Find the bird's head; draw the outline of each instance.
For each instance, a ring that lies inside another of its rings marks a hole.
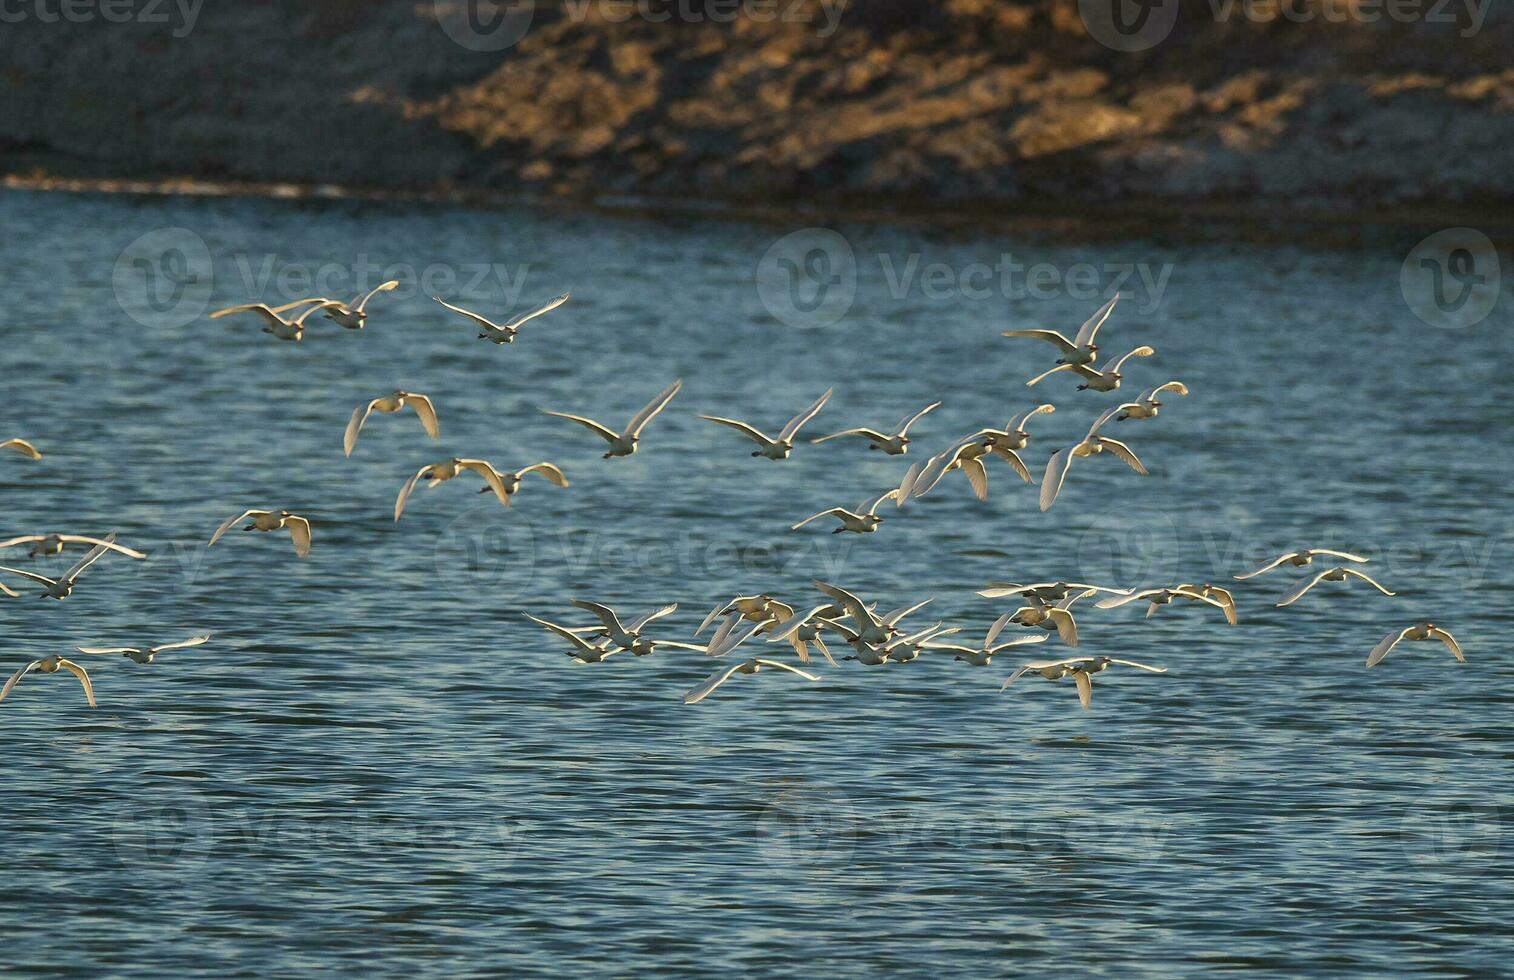
[[[1087,349],[1091,352],[1095,353],[1101,350],[1101,346],[1095,343],[1090,343]]]

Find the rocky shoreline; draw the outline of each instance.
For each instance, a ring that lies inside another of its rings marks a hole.
[[[278,1],[202,8],[181,23],[23,20],[0,29],[0,167],[14,187],[141,181],[140,187],[274,185],[591,201],[626,195],[661,202],[718,201],[738,206],[814,205],[959,214],[1174,208],[1257,214],[1508,209],[1514,202],[1514,18],[1490,10],[1474,23],[1259,22],[1242,15],[1216,20],[1217,0],[1184,4],[1168,38],[1143,51],[1123,53],[1095,41],[1074,0],[855,2],[823,22],[818,0],[781,0],[778,9],[813,10],[811,21],[747,16],[719,23],[682,5],[669,23],[624,0],[535,5],[528,29],[504,51],[477,50],[459,40],[445,2]]]

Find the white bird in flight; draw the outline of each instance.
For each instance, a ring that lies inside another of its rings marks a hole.
[[[819,413],[832,395],[833,389],[828,389],[814,403],[786,423],[776,438],[770,436],[746,422],[730,418],[700,414],[700,418],[734,429],[758,444],[760,448],[752,453],[753,457],[764,457],[775,460],[783,460],[789,458],[793,448],[795,438],[802,427]]]
[[[813,682],[820,680],[818,676],[777,660],[762,658],[752,658],[718,670],[707,678],[699,685],[685,694],[683,698],[683,704],[695,704],[705,699],[719,687],[735,675],[752,675],[766,669],[787,671]]]
[[[1200,590],[1211,586],[1180,585],[1172,588],[1160,588],[1132,591],[1127,594],[1109,597],[1096,603],[1096,607],[1102,609],[1116,608],[1133,602],[1144,601],[1148,604],[1146,616],[1150,618],[1159,609],[1179,598],[1204,603],[1221,609],[1229,622],[1234,623],[1234,603],[1231,597],[1228,602]],[[1231,594],[1224,592],[1226,598]]]
[[[247,312],[255,313],[267,323],[261,331],[271,334],[279,339],[298,342],[303,338],[305,320],[314,312],[341,305],[338,301],[324,300],[315,302],[293,319],[286,318],[282,313],[301,303],[287,304],[276,309],[263,303],[238,305],[215,311],[210,314],[210,318],[219,318],[236,313]]]
[[[1039,628],[1049,632],[1055,631],[1065,645],[1075,648],[1078,644],[1078,629],[1071,608],[1075,603],[1096,593],[1096,589],[1088,588],[1069,593],[1055,602],[1042,600],[1034,594],[1027,596],[1028,605],[1023,606],[1008,615],[1009,622],[1028,627]]]
[[[1370,668],[1380,663],[1397,644],[1403,641],[1418,641],[1437,640],[1444,644],[1450,651],[1458,662],[1466,662],[1461,646],[1449,632],[1429,622],[1423,622],[1388,634],[1371,650],[1365,665]]]
[[[718,605],[707,615],[695,632],[696,636],[700,635],[722,616],[738,619],[744,618],[757,623],[786,621],[794,615],[794,608],[778,600],[768,593],[750,596],[739,596]]]
[[[1125,362],[1132,357],[1149,357],[1155,353],[1155,348],[1144,345],[1135,348],[1118,359],[1106,370],[1102,371],[1090,364],[1061,364],[1028,381],[1026,386],[1034,386],[1051,375],[1063,371],[1072,371],[1085,380],[1085,383],[1078,386],[1078,390],[1093,390],[1103,392],[1113,391],[1119,388],[1123,379],[1121,369]]]
[[[308,519],[286,511],[247,510],[224,521],[213,534],[207,546],[213,546],[232,526],[249,517],[253,520],[241,530],[269,532],[285,529],[289,531],[296,554],[301,558],[308,557],[311,545],[311,527]]]
[[[402,487],[396,499],[394,511],[394,520],[399,521],[409,498],[420,480],[426,479],[428,489],[455,478],[465,471],[470,471],[481,475],[502,504],[509,506],[509,495],[506,491],[503,475],[487,460],[455,457],[421,467]]]
[[[888,613],[880,617],[874,608],[849,591],[821,580],[813,580],[812,585],[837,603],[855,623],[855,628],[851,629],[857,639],[865,643],[885,643],[899,632],[897,625],[902,619],[933,600],[929,599]],[[828,620],[827,624],[835,628],[840,626],[835,620]]]
[[[840,522],[840,526],[833,529],[832,534],[847,532],[856,533],[873,533],[884,519],[877,512],[879,506],[885,501],[896,498],[900,491],[896,488],[887,491],[878,497],[865,499],[851,510],[841,507],[834,507],[815,514],[791,526],[790,530],[795,531],[814,521],[827,516],[836,517]]]
[[[567,640],[573,648],[567,655],[580,663],[597,663],[622,650],[610,642],[608,638],[599,639],[591,643],[582,636],[575,629],[550,622],[527,613],[526,618]]]
[[[1158,399],[1163,392],[1171,391],[1181,396],[1188,396],[1189,390],[1183,382],[1175,380],[1145,391],[1137,397],[1135,401],[1122,404],[1117,409],[1119,413],[1116,417],[1116,421],[1124,421],[1130,419],[1147,419],[1156,417],[1164,403]]]
[[[19,575],[42,584],[45,590],[42,596],[61,600],[66,598],[71,594],[76,580],[84,571],[107,551],[114,538],[113,533],[99,543],[64,574],[56,579],[29,571],[1,566],[0,570]],[[17,594],[6,588],[5,592],[13,597]]]
[[[1312,578],[1296,587],[1276,603],[1277,607],[1284,607],[1292,604],[1321,582],[1345,582],[1352,577],[1365,581],[1386,596],[1396,596],[1395,592],[1391,591],[1364,573],[1355,569],[1343,566],[1338,566],[1315,574]]]
[[[1058,603],[1074,592],[1099,592],[1114,595],[1126,595],[1128,590],[1097,586],[1084,583],[1071,583],[1059,581],[1028,584],[1000,583],[990,583],[977,594],[985,598],[998,598],[1014,595],[1019,595],[1044,603]]]
[[[60,669],[67,670],[79,680],[86,696],[89,706],[93,708],[98,706],[94,696],[91,683],[87,672],[83,667],[61,656],[51,656],[34,661],[12,674],[0,690],[0,703],[4,700],[23,677],[34,670],[43,673],[55,673]]]
[[[700,652],[709,652],[707,647],[673,641],[657,640],[644,636],[643,631],[651,623],[675,612],[678,608],[677,603],[665,605],[632,621],[629,625],[624,625],[615,610],[601,603],[585,600],[573,600],[573,605],[591,612],[601,621],[601,627],[591,627],[586,631],[575,628],[574,632],[587,632],[593,635],[602,635],[617,647],[631,652],[637,656],[645,656],[653,653],[660,648],[669,647]]]
[[[987,428],[962,439],[953,447],[933,457],[919,470],[911,469],[901,487],[900,505],[907,496],[923,497],[936,487],[947,474],[959,470],[967,477],[975,495],[981,501],[988,499],[988,471],[982,460],[991,454],[1005,460],[1026,483],[1034,482],[1022,459],[1015,450],[1007,448],[1002,440],[1008,434]]]
[[[1128,660],[1098,656],[1069,658],[1057,661],[1045,661],[1028,663],[1016,669],[1006,680],[1000,690],[1005,690],[1028,672],[1037,673],[1049,680],[1058,680],[1070,675],[1074,678],[1082,708],[1086,710],[1091,709],[1092,687],[1091,675],[1102,671],[1111,665],[1122,665],[1156,673],[1166,673],[1166,668],[1151,666]]]
[[[1369,559],[1366,557],[1328,549],[1306,549],[1285,554],[1274,559],[1249,572],[1233,576],[1239,581],[1259,576],[1286,563],[1299,567],[1309,566],[1315,557],[1322,556],[1360,564],[1368,563]]]
[[[678,379],[665,389],[634,416],[620,434],[589,418],[556,411],[543,410],[544,414],[571,420],[594,432],[609,443],[610,449],[603,455],[605,459],[628,456],[636,452],[642,430],[655,416],[661,412],[681,388],[682,379]]]
[[[504,501],[508,507],[511,497],[519,492],[524,476],[534,473],[538,473],[552,484],[564,489],[570,485],[568,479],[559,467],[549,462],[543,461],[518,470],[498,473],[505,492]],[[479,489],[478,493],[493,492],[493,486],[486,486]]]
[[[1109,316],[1119,299],[1118,293],[1084,323],[1071,341],[1058,332],[1045,329],[1030,329],[1003,331],[1002,335],[1006,337],[1027,337],[1045,340],[1056,346],[1062,355],[1056,363],[1069,365],[1088,364],[1094,361],[1100,348],[1094,341],[1098,330]]]
[[[0,442],[0,450],[11,449],[33,460],[42,458],[42,453],[36,449],[34,445],[25,439],[13,438]]]
[[[1045,512],[1053,505],[1058,496],[1073,458],[1092,456],[1108,450],[1124,461],[1140,475],[1149,475],[1146,467],[1125,443],[1099,434],[1100,427],[1118,411],[1117,407],[1104,412],[1095,422],[1082,441],[1069,448],[1057,450],[1049,459],[1042,482],[1040,497],[1040,509]]]
[[[109,541],[89,536],[51,533],[43,535],[23,535],[0,542],[0,549],[30,543],[34,546],[28,551],[28,557],[41,557],[62,554],[67,544],[86,544],[92,547],[102,545],[111,550],[137,560],[142,560],[148,558],[145,553]]]
[[[151,664],[156,654],[165,651],[192,647],[204,644],[210,640],[212,634],[204,633],[181,641],[153,646],[141,647],[75,647],[80,653],[94,655],[121,654],[139,664]]]
[[[344,434],[344,454],[351,455],[359,435],[367,419],[372,412],[395,413],[408,406],[414,410],[430,438],[437,439],[439,434],[439,422],[432,400],[426,395],[397,390],[386,395],[378,397],[355,409]]]
[[[1043,403],[1030,410],[1018,414],[1011,418],[1003,430],[997,432],[994,447],[1019,451],[1027,447],[1030,435],[1025,427],[1029,420],[1037,415],[1054,413],[1056,410],[1053,404]]]
[[[927,650],[938,650],[954,652],[954,661],[962,661],[978,667],[990,666],[993,657],[1003,650],[1019,646],[1044,642],[1048,637],[1043,634],[1022,635],[1002,643],[994,642],[1003,630],[1011,621],[1012,614],[1004,614],[990,626],[981,645],[976,647],[930,640],[923,643],[922,647]]]
[[[560,307],[570,299],[570,293],[564,293],[539,307],[516,316],[503,323],[496,323],[474,312],[447,302],[436,296],[431,297],[437,302],[448,309],[472,320],[480,326],[482,331],[477,335],[478,339],[488,340],[496,344],[511,344],[518,334],[520,327],[528,321]]]
[[[364,293],[359,294],[349,303],[324,297],[308,297],[275,307],[270,310],[276,314],[307,304],[320,304],[325,311],[324,316],[346,329],[355,330],[363,329],[368,315],[365,310],[366,305],[376,294],[393,290],[400,285],[399,280],[389,280]]]
[[[940,401],[932,403],[915,413],[903,419],[889,432],[863,427],[849,429],[813,439],[810,443],[817,444],[839,438],[853,436],[863,437],[869,440],[869,450],[880,450],[888,455],[902,455],[907,453],[911,440],[908,434],[911,427],[921,418],[941,405]]]

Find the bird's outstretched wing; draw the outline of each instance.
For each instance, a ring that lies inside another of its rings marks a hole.
[[[617,632],[626,632],[614,609],[595,601],[574,599],[571,604],[588,611],[595,615],[607,629]]]
[[[343,436],[344,455],[350,457],[362,428],[365,423],[378,399],[374,399],[363,405],[358,406],[352,414]]]
[[[882,442],[888,440],[888,436],[874,429],[864,427],[860,427],[841,431],[809,440],[812,444],[816,444],[842,437],[855,436],[865,437],[875,442]]]
[[[1074,678],[1081,706],[1085,710],[1091,709],[1092,689],[1091,677],[1086,671],[1081,670],[1074,672]]]
[[[988,476],[986,468],[980,459],[970,459],[962,461],[961,468],[968,479],[978,500],[985,502],[988,498]]]
[[[508,506],[509,502],[509,497],[501,475],[489,461],[478,459],[458,459],[458,468],[467,469],[482,476],[494,492],[498,500]]]
[[[1081,326],[1073,342],[1079,347],[1085,347],[1093,343],[1097,332],[1113,311],[1119,299],[1118,293],[1112,298]]]
[[[399,280],[388,280],[356,298],[350,308],[351,312],[358,313],[364,312],[366,305],[376,294],[393,290],[399,285]]]
[[[231,528],[245,518],[264,515],[268,511],[256,510],[246,510],[223,522],[216,530],[209,541],[207,547],[213,545]]]
[[[92,688],[91,682],[87,671],[80,665],[64,658],[58,658],[58,665],[73,674],[80,681],[90,707],[94,708],[98,707]]]
[[[306,518],[292,515],[285,519],[285,525],[290,533],[294,548],[298,557],[307,558],[310,552],[312,536],[310,523]]]
[[[820,512],[793,525],[791,525],[790,530],[797,530],[818,519],[828,516],[850,516],[857,517],[862,515],[851,514],[844,508],[838,507],[834,507],[827,510]]]
[[[53,585],[57,581],[46,576],[28,571],[7,566],[0,566],[0,571],[16,574],[48,586]],[[0,585],[8,596],[15,598],[20,594]]]
[[[1012,417],[1006,427],[1006,431],[1021,431],[1030,418],[1038,414],[1055,412],[1055,406],[1049,403],[1044,403],[1032,409]]]
[[[1049,459],[1042,479],[1039,503],[1040,508],[1043,512],[1049,510],[1059,495],[1072,459],[1072,453],[1066,449],[1058,449]]]
[[[14,672],[0,689],[0,701],[3,701],[22,678],[28,673],[40,665],[42,661],[34,661]]]
[[[1380,663],[1397,644],[1412,631],[1414,627],[1408,627],[1401,630],[1388,633],[1370,652],[1366,662],[1366,667],[1372,667]]]
[[[560,412],[542,409],[543,413],[547,415],[571,420],[587,428],[609,442],[613,443],[619,438],[619,434],[598,422],[586,417]]]
[[[1330,570],[1326,570],[1317,573],[1296,587],[1276,603],[1276,607],[1285,607],[1295,602],[1314,587],[1328,574]]]
[[[791,441],[802,427],[812,419],[825,405],[833,393],[833,388],[828,388],[819,399],[805,410],[788,421],[780,432],[779,441]]]
[[[432,299],[448,309],[472,320],[486,328],[496,330],[501,328],[486,318],[474,312],[447,302],[438,297],[433,295]]]
[[[664,409],[681,388],[682,379],[677,379],[660,393],[632,418],[623,435],[628,438],[638,436],[647,423]]]
[[[549,462],[539,462],[516,472],[515,477],[520,478],[532,473],[539,473],[546,479],[557,486],[565,488],[570,485],[568,479],[560,468]]]
[[[81,535],[61,534],[56,536],[62,541],[69,543],[89,544],[93,546],[104,545],[107,549],[138,560],[146,559],[147,555],[141,551],[116,544],[112,537],[110,540]]]
[[[685,694],[683,698],[683,704],[695,704],[703,700],[744,666],[741,662],[716,671],[708,677],[699,685]]]
[[[1143,463],[1125,443],[1108,437],[1100,436],[1098,440],[1099,444],[1125,462],[1140,475],[1149,475],[1149,472]]]
[[[205,644],[211,639],[211,633],[204,633],[182,641],[166,644],[151,648],[154,653],[169,650],[187,648]]]
[[[1077,349],[1073,342],[1069,341],[1058,332],[1044,329],[1022,329],[1016,330],[1003,331],[1001,335],[1005,337],[1017,337],[1041,339],[1053,344],[1064,353],[1074,353]]]
[[[1114,373],[1119,372],[1124,363],[1132,357],[1148,357],[1154,355],[1155,350],[1152,346],[1143,345],[1135,348],[1125,354],[1115,361],[1106,373]]]
[[[432,468],[430,463],[419,469],[402,487],[396,499],[394,511],[394,521],[399,520],[409,498],[412,494],[418,482],[425,473]]]
[[[922,417],[939,407],[943,402],[937,401],[926,406],[913,414],[902,419],[894,431],[896,435],[902,437],[907,435],[910,428]]]
[[[113,532],[95,546],[72,567],[59,578],[58,582],[72,582],[90,566],[109,550],[109,545],[114,542],[115,536]]]
[[[526,322],[553,310],[559,307],[568,301],[571,293],[564,293],[539,307],[511,318],[503,325],[503,329],[517,329]]]
[[[1388,589],[1372,578],[1364,573],[1354,569],[1348,568],[1342,569],[1345,574],[1359,579],[1371,585],[1383,594],[1387,596],[1395,596],[1396,593]]]
[[[430,438],[435,439],[439,437],[439,420],[432,400],[425,394],[407,394],[405,400],[407,405],[413,408]]]
[[[746,422],[730,418],[704,415],[698,417],[730,428],[744,435],[760,445],[766,446],[778,441],[768,437],[765,433]]]
[[[1449,632],[1439,627],[1433,627],[1428,632],[1429,636],[1439,640],[1452,652],[1457,661],[1466,663],[1461,646]]]
[[[1258,576],[1275,568],[1294,557],[1294,553],[1289,553],[1278,557],[1256,568],[1251,571],[1233,576],[1237,580],[1246,580]]]

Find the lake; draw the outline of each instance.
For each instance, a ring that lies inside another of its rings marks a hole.
[[[371,201],[3,193],[5,438],[27,437],[45,457],[0,454],[0,534],[115,532],[148,560],[106,555],[67,600],[0,599],[10,667],[82,646],[162,643],[210,630],[212,643],[141,664],[91,656],[97,710],[67,674],[27,676],[0,707],[4,926],[12,970],[59,975],[287,975],[331,968],[404,976],[476,973],[1141,973],[1257,968],[1279,975],[1404,971],[1448,977],[1507,969],[1514,881],[1514,680],[1510,278],[1426,238],[1435,228],[1253,238],[1104,228],[992,227]],[[974,668],[935,652],[907,664],[816,666],[819,683],[776,672],[734,679],[698,706],[679,700],[715,667],[688,650],[582,665],[522,614],[587,624],[570,599],[594,598],[629,613],[680,603],[651,633],[686,642],[711,606],[765,590],[807,609],[819,576],[890,608],[934,597],[909,623],[959,625],[970,645],[1010,602],[975,595],[989,581],[1077,580],[1130,588],[1213,581],[1235,587],[1240,625],[1196,605],[1079,609],[1080,651],[1165,666],[1165,675],[1114,668],[1096,677],[1092,711],[1081,711],[1071,680],[999,686],[1019,659],[1064,656],[1055,639]],[[999,461],[982,504],[958,473],[863,536],[789,524],[898,484],[906,464],[1047,399],[1025,455],[1035,473],[1118,397],[1173,379],[1190,386],[1154,419],[1113,424],[1151,469],[1144,479],[1108,455],[1078,461],[1051,511]],[[938,398],[904,458],[838,439],[772,462],[700,412],[774,428],[832,386],[836,394],[803,435],[890,423]],[[1008,327],[1075,329],[1116,288],[1124,296],[1098,337],[1110,357],[1146,342],[1119,394],[1080,391],[1067,375],[1023,386],[1057,357],[1050,344],[999,336]],[[206,317],[229,303],[362,292],[392,274],[402,286],[373,300],[361,333],[314,318],[298,345],[261,333],[255,317]],[[532,477],[507,511],[470,477],[418,492],[396,524],[394,495],[417,468],[456,454],[515,468],[550,459],[572,480],[564,490]],[[1326,582],[1285,610],[1274,606],[1303,569],[1235,583],[1230,576],[1295,546],[1354,550],[1397,596]],[[601,440],[543,407],[620,424],[676,377],[685,385],[630,458],[603,460]],[[442,438],[429,441],[412,413],[371,417],[350,459],[340,441],[353,407],[398,387],[435,398]],[[571,290],[572,300],[497,347],[428,294],[499,317]],[[302,562],[284,534],[210,533],[246,508],[286,508],[312,519],[314,548]],[[1405,643],[1369,672],[1363,660],[1383,633],[1431,618],[1466,647],[1466,666],[1436,643]],[[0,560],[57,575],[76,557],[34,559],[15,547]]]

